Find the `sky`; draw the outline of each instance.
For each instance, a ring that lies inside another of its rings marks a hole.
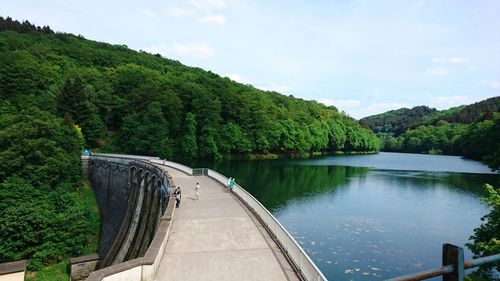
[[[283,1],[257,0],[147,0],[142,1],[122,0],[88,0],[84,1],[66,0],[0,0],[0,16],[29,21],[37,25],[49,25],[53,30],[81,35],[88,39],[127,46],[133,49],[156,53],[190,66],[200,67],[239,82],[309,100],[316,100],[327,105],[333,105],[356,119],[403,107],[422,105],[443,109],[474,102],[500,95],[500,4],[500,0],[404,0],[351,0],[308,1],[292,0]]]

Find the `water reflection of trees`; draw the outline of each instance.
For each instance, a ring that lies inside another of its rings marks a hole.
[[[469,193],[479,196],[483,195],[483,183],[488,183],[494,186],[500,186],[500,176],[493,174],[480,174],[437,172],[385,170],[376,170],[362,167],[315,165],[307,165],[302,161],[282,159],[276,160],[253,160],[206,162],[192,162],[187,164],[193,167],[206,167],[211,168],[227,176],[235,177],[237,182],[251,193],[270,210],[274,210],[285,205],[291,200],[317,195],[326,192],[338,192],[339,188],[345,186],[349,177],[365,180],[368,172],[370,171],[370,176],[383,177],[385,182],[403,188],[407,186],[419,186],[426,189],[431,188],[446,187],[461,192]]]
[[[423,188],[427,188],[441,186],[452,189],[458,192],[469,193],[479,196],[486,195],[483,186],[486,182],[491,185],[498,185],[500,182],[500,175],[490,174],[451,173],[447,172],[436,172],[414,171],[377,170],[373,171],[373,174],[379,176],[384,177],[384,181],[393,182],[394,185],[403,187],[409,184],[419,186]]]
[[[295,165],[291,162],[284,160],[257,160],[253,161],[224,161],[212,163],[203,163],[204,165],[218,171],[227,176],[235,177],[237,182],[254,196],[265,206],[270,210],[281,207],[289,201],[298,198],[302,198],[319,194],[325,192],[331,192],[337,190],[339,186],[343,186],[349,177],[359,177],[365,175],[369,169],[367,168],[340,166],[314,166]]]

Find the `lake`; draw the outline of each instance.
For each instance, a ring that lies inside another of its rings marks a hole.
[[[259,200],[285,227],[309,255],[329,280],[381,280],[441,266],[441,249],[444,242],[464,247],[466,260],[471,259],[472,255],[465,245],[476,227],[480,225],[480,218],[489,212],[489,208],[480,202],[483,183],[489,183],[497,187],[500,182],[500,175],[491,173],[489,169],[481,163],[453,156],[441,156],[395,153],[380,153],[368,155],[325,156],[306,159],[250,160],[185,163],[191,166],[211,168],[227,176],[234,176],[237,182]]]

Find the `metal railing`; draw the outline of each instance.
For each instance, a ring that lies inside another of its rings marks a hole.
[[[204,168],[197,168],[193,169],[192,175],[195,176],[203,176],[208,174],[208,169]]]
[[[423,280],[443,275],[443,281],[464,281],[464,270],[496,262],[500,262],[500,254],[475,259],[468,261],[464,261],[464,257],[463,248],[449,244],[443,244],[443,255],[442,259],[443,263],[442,267],[421,272],[414,274],[396,277],[385,281],[406,281]]]

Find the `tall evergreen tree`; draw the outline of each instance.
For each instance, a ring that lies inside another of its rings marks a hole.
[[[180,146],[181,148],[181,153],[182,153],[181,157],[194,158],[198,155],[198,150],[196,136],[196,120],[195,115],[189,112],[186,115],[184,126],[184,134],[181,140]]]

